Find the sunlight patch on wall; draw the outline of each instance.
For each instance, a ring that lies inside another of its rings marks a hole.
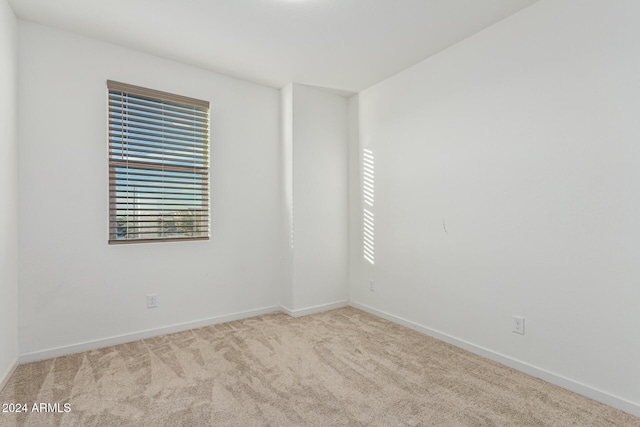
[[[364,259],[373,265],[375,260],[375,216],[373,211],[375,200],[375,169],[374,156],[372,151],[365,148],[363,151],[363,164],[362,187],[364,207],[363,210],[363,253]]]

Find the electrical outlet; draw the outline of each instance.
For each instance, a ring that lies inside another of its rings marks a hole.
[[[369,283],[369,288],[371,292],[375,291],[375,282],[374,280],[370,280]]]
[[[515,333],[523,335],[525,334],[525,321],[524,317],[520,316],[513,315],[512,318],[512,331]]]
[[[158,305],[158,296],[155,294],[149,294],[151,295],[147,295],[147,308],[156,308]]]

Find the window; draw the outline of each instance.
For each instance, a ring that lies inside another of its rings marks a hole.
[[[141,242],[200,240],[209,238],[209,102],[111,81],[107,81],[109,105],[109,244]]]
[[[375,260],[375,254],[374,233],[375,229],[374,204],[374,189],[375,183],[374,166],[374,156],[372,151],[365,148],[363,151],[363,156],[362,160],[363,164],[362,189],[363,193],[363,256],[366,261],[373,265]]]

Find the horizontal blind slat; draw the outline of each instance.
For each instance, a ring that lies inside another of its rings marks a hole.
[[[179,173],[196,173],[204,175],[208,175],[208,170],[207,166],[190,166],[168,165],[160,165],[156,163],[152,163],[134,160],[124,160],[112,159],[110,169],[117,173],[116,168],[123,168],[142,169],[148,171],[163,171]],[[146,176],[158,176],[156,175],[150,174]],[[167,178],[171,178],[170,174]]]
[[[208,114],[195,110],[179,109],[160,104],[141,101],[134,98],[115,97],[110,93],[108,108],[111,115],[118,115],[122,113],[144,114],[155,117],[163,117],[167,120],[184,120],[190,123],[196,123],[203,127],[208,128],[210,120]]]
[[[127,138],[123,139],[115,138],[109,144],[110,149],[115,150],[137,149],[139,147],[145,149],[158,149],[159,144],[166,149],[175,152],[193,153],[203,157],[208,153],[204,146],[200,145],[181,143],[177,143],[170,141],[165,141],[161,140],[154,143],[149,141],[132,139],[133,138]]]
[[[188,103],[172,102],[144,95],[118,90],[109,90],[109,100],[115,103],[139,103],[147,106],[151,108],[155,108],[168,110],[185,114],[187,113],[196,114],[203,116],[207,116],[208,109],[194,105],[189,105]]]
[[[200,129],[208,129],[209,125],[208,120],[203,116],[192,114],[175,114],[169,111],[143,107],[138,105],[114,103],[110,103],[109,110],[110,116],[115,118],[132,117],[139,118],[153,122],[170,119],[173,124],[191,126],[197,125]]]
[[[203,234],[199,236],[195,236],[187,238],[164,238],[146,239],[142,238],[133,240],[134,239],[117,239],[114,237],[110,236],[109,244],[120,244],[143,243],[150,243],[169,242],[188,241],[209,240],[208,235]]]
[[[161,164],[189,167],[197,166],[202,163],[202,159],[198,158],[153,152],[140,152],[131,150],[127,153],[121,153],[117,151],[110,150],[110,153],[115,160],[128,161],[129,159],[133,159],[137,161],[147,161],[154,164],[163,165]]]
[[[186,131],[191,133],[204,134],[208,134],[209,129],[207,125],[203,123],[199,123],[193,120],[182,120],[179,122],[175,119],[160,115],[149,119],[132,114],[128,111],[122,110],[122,111],[110,113],[110,123],[116,125],[123,125],[125,130],[134,127],[144,125],[154,128],[162,128],[166,130]]]
[[[191,148],[194,147],[204,153],[208,153],[208,140],[196,141],[191,141],[187,142],[174,140],[166,140],[161,137],[155,138],[144,136],[135,136],[129,135],[125,138],[120,134],[114,134],[110,133],[110,144],[128,144],[135,145],[147,143],[153,143],[150,145],[156,146],[159,144],[164,144],[169,148],[174,147],[187,147]]]
[[[128,122],[125,127],[121,123],[110,121],[109,126],[109,130],[111,135],[119,136],[124,139],[128,137],[128,135],[141,135],[155,137],[162,137],[162,139],[166,139],[180,141],[186,141],[194,143],[206,141],[208,134],[200,134],[196,135],[192,133],[185,132],[175,128],[170,127],[160,128],[143,124],[139,124],[140,122]]]
[[[162,143],[168,138],[162,138],[162,135],[156,134],[149,132],[141,132],[130,133],[125,136],[124,134],[116,129],[109,128],[109,134],[110,140],[116,141],[120,140],[131,141],[139,140]],[[182,137],[173,137],[166,143],[193,144],[202,146],[206,146],[208,143],[206,138],[191,139]]]

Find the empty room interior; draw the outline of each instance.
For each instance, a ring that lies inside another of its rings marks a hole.
[[[633,0],[156,0],[88,2],[81,0],[0,0],[0,425],[108,426],[113,425],[382,425],[510,425],[640,426],[640,2]]]

